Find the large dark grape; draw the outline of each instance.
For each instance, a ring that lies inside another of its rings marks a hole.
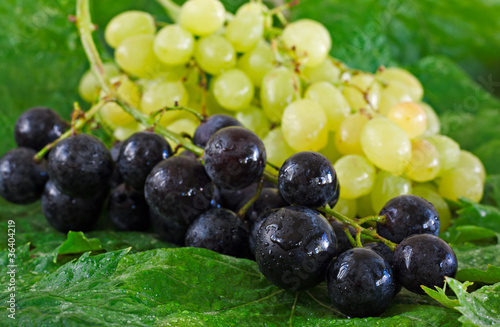
[[[18,119],[15,124],[14,133],[15,140],[18,146],[31,148],[38,152],[39,151],[48,144],[51,143],[60,137],[68,128],[68,124],[52,109],[44,107],[35,107],[24,112]]]
[[[74,197],[91,197],[108,187],[108,183],[112,173],[113,165],[111,156],[104,144],[100,140],[93,136],[85,134],[78,134],[61,141],[54,147],[50,153],[48,163],[48,173],[55,186],[60,189],[64,193]]]
[[[0,160],[0,196],[10,202],[17,204],[26,204],[34,202],[39,199],[43,191],[46,182],[48,178],[46,173],[45,160],[37,164],[33,159],[34,155],[36,154],[34,150],[27,148],[18,148],[8,151]]]
[[[193,137],[193,143],[198,146],[205,147],[207,143],[211,136],[219,130],[226,127],[234,126],[238,126],[242,127],[242,125],[239,121],[232,117],[224,114],[216,114],[211,116],[205,121],[200,124],[196,130]]]
[[[363,248],[353,248],[339,255],[339,256],[328,269],[327,280],[328,291],[332,302],[341,312],[350,317],[359,317],[378,316],[383,312],[390,302],[396,289],[396,285],[392,269],[388,263],[379,255],[371,250]]]
[[[255,256],[255,241],[257,237],[258,230],[259,230],[262,224],[267,218],[275,213],[282,208],[278,208],[280,209],[272,209],[267,211],[263,213],[255,220],[253,224],[250,228],[249,239],[249,245],[250,251],[253,256]]]
[[[165,159],[155,166],[148,176],[145,185],[145,196],[148,203],[152,208],[166,219],[169,219],[176,223],[187,225],[191,223],[197,216],[211,208],[211,202],[214,192],[213,186],[202,164],[196,160],[188,157],[179,156]]]
[[[339,183],[337,183],[337,187],[335,191],[333,196],[328,203],[329,207],[333,209],[336,205],[338,202],[340,194],[340,189],[341,187]]]
[[[377,223],[377,231],[379,235],[393,242],[398,243],[410,235],[427,233],[425,234],[439,235],[440,221],[439,215],[433,205],[426,200],[420,197],[412,195],[401,195],[388,201],[380,212],[380,215],[386,215],[386,220],[385,224]]]
[[[278,179],[278,187],[284,199],[290,203],[315,208],[323,206],[332,200],[336,193],[338,188],[338,180],[334,169],[330,161],[325,157],[317,152],[303,151],[293,155],[284,162],[280,169]]]
[[[143,231],[148,229],[150,225],[149,207],[142,192],[139,192],[127,184],[121,184],[112,191],[109,198],[108,207],[108,213],[111,220],[119,229],[133,231]]]
[[[352,248],[352,245],[349,239],[344,230],[344,227],[342,223],[334,219],[332,219],[329,221],[336,235],[337,239],[338,249],[338,253],[342,253]],[[353,227],[349,226],[348,225],[348,229],[350,233],[353,237],[355,240],[356,236],[356,232]]]
[[[119,186],[119,185],[123,183],[123,179],[116,164],[117,164],[118,159],[122,142],[118,141],[119,142],[115,142],[109,151],[113,162],[114,163],[112,175],[110,179],[109,184],[111,188],[115,188]]]
[[[124,181],[131,186],[138,190],[143,190],[145,181],[148,175],[155,165],[173,154],[170,146],[165,139],[165,138],[157,134],[149,132],[139,132],[134,134],[124,141],[121,147],[117,165]]]
[[[56,229],[65,233],[69,231],[86,231],[91,230],[98,219],[104,199],[104,192],[101,192],[93,197],[89,198],[82,198],[72,197],[63,193],[49,180],[46,184],[42,198],[42,210],[49,224]]]
[[[251,227],[261,214],[272,209],[285,207],[289,205],[282,197],[280,193],[276,188],[263,188],[259,197],[250,207],[246,213],[245,219],[250,227]],[[247,197],[240,203],[239,208],[243,207],[255,194],[253,193],[247,194]]]
[[[430,234],[413,235],[403,240],[395,249],[393,266],[396,277],[399,283],[412,292],[416,293],[425,294],[420,286],[423,285],[432,289],[436,286],[443,287],[445,281],[444,276],[454,277],[457,270],[457,259],[453,251],[449,245],[438,237]]]
[[[150,208],[150,215],[154,231],[158,234],[163,241],[175,244],[180,246],[184,246],[185,237],[187,230],[188,226],[182,221],[176,221],[171,219],[171,217],[166,217],[161,215],[154,210]]]
[[[233,212],[226,209],[219,208],[215,208],[207,211],[194,220],[187,230],[185,241],[185,245],[189,247],[194,247],[205,248],[223,254],[239,257],[247,257],[249,254],[249,248],[248,241],[249,233],[248,228],[243,221]]]
[[[263,174],[266,163],[266,154],[263,142],[259,138],[256,134],[249,130],[242,127],[226,127],[215,133],[209,140],[205,148],[205,169],[215,185],[223,188],[234,189],[241,189],[248,186],[257,181],[259,177]]]
[[[375,242],[373,243],[368,243],[363,245],[363,247],[370,249],[378,254],[388,262],[391,267],[393,263],[394,253],[388,246],[380,242]]]
[[[315,286],[324,280],[326,270],[333,257],[337,255],[337,244],[336,237],[328,221],[316,211],[305,207],[287,207],[279,210],[264,220],[258,232],[255,241],[255,256],[260,270],[266,278],[274,284],[285,289],[294,291],[303,290]]]

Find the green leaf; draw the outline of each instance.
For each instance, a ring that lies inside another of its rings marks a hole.
[[[484,284],[490,284],[500,282],[499,276],[500,268],[500,245],[479,246],[469,243],[462,245],[453,245],[452,247],[458,259],[458,271],[456,277],[458,280],[465,281],[472,281]]]
[[[83,233],[84,232],[77,232],[69,231],[67,236],[67,240],[56,249],[54,256],[54,262],[56,262],[58,257],[64,255],[79,255],[86,252],[98,251],[102,251],[103,249],[99,240],[95,238],[87,239]]]
[[[467,201],[461,201],[464,207],[458,211],[458,218],[453,221],[454,226],[473,225],[489,229],[496,232],[500,233],[500,211],[498,208]]]
[[[482,144],[474,150],[474,152],[484,164],[486,171],[490,174],[495,174],[500,175],[500,166],[498,163],[498,159],[500,155],[500,140],[497,135],[496,139],[490,140]],[[497,178],[497,186],[498,184],[498,176]],[[497,197],[498,195],[498,187],[497,189]],[[498,109],[497,112],[498,115]]]
[[[448,308],[453,309],[459,305],[459,301],[456,299],[450,299],[446,294],[445,287],[446,289],[446,283],[444,288],[435,287],[437,288],[434,290],[425,286],[421,286],[425,293],[443,305]]]
[[[492,175],[488,176],[485,183],[485,187],[483,199],[482,201],[484,204],[491,205],[498,207],[500,206],[500,174],[496,174],[498,175]],[[500,147],[500,142],[499,145]]]
[[[440,235],[440,237],[449,243],[457,244],[490,238],[495,238],[499,234],[487,228],[480,227],[473,225],[464,225],[462,226],[453,226],[449,228],[446,232]]]
[[[475,282],[483,284],[494,284],[500,282],[500,267],[490,264],[485,271],[475,268],[469,268],[460,270],[455,277],[458,280]],[[500,261],[496,263],[500,266]]]

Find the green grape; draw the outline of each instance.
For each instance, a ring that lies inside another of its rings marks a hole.
[[[379,171],[376,177],[374,185],[371,194],[371,198],[372,204],[374,211],[378,214],[385,205],[387,201],[397,196],[405,194],[412,194],[412,187],[411,182],[407,179],[403,177],[394,175],[386,171]]]
[[[254,106],[250,106],[244,110],[236,112],[236,119],[245,127],[253,131],[258,135],[260,139],[264,139],[264,138],[270,131],[270,123],[269,121],[260,108]]]
[[[329,162],[335,163],[342,155],[337,149],[336,145],[335,144],[335,132],[329,132],[328,134],[328,138],[326,146],[319,151],[323,155],[331,161]]]
[[[357,205],[356,200],[339,198],[339,199],[334,207],[335,211],[336,211],[345,216],[352,218],[354,218],[356,214],[357,210]]]
[[[269,132],[265,137],[263,141],[266,151],[267,158],[267,162],[268,162],[278,167],[281,167],[285,160],[295,153],[297,152],[291,148],[285,141],[283,135],[281,127],[277,127]],[[276,173],[276,171],[271,171],[272,173]]]
[[[319,104],[324,110],[328,120],[328,129],[333,131],[337,130],[341,122],[349,115],[351,110],[347,101],[339,90],[330,83],[322,81],[311,84],[305,93],[305,98],[309,99]]]
[[[99,120],[103,123],[110,128],[114,130],[118,127],[130,127],[137,124],[133,117],[128,114],[124,110],[121,106],[114,102],[107,102],[99,111]]]
[[[189,102],[189,96],[187,91],[182,82],[175,82],[165,81],[156,84],[145,90],[142,96],[141,103],[142,111],[147,114],[151,114],[166,107],[172,107],[176,105],[181,106],[186,106]],[[175,111],[167,111],[161,114],[160,125],[167,125],[174,120],[179,118],[182,112],[177,110]]]
[[[326,122],[327,118],[322,107],[318,104],[308,99],[301,99],[293,102],[286,107],[283,113],[282,122],[282,126],[283,136],[285,140],[291,147],[297,151],[317,151],[325,147],[328,140],[328,130]]]
[[[458,165],[460,158],[460,146],[455,141],[448,137],[443,135],[436,135],[427,139],[430,142],[435,146],[439,154],[441,165],[440,175],[449,170],[454,168]]]
[[[391,109],[387,115],[387,117],[394,122],[404,130],[408,135],[412,139],[417,137],[421,135],[426,131],[427,127],[427,118],[425,110],[418,104],[413,102],[404,102],[398,104]]]
[[[254,88],[249,78],[245,74],[245,73],[238,69],[232,69],[223,73],[216,78],[213,87],[213,92],[219,104],[226,109],[234,111],[238,111],[247,108],[254,96]]]
[[[223,25],[226,13],[224,6],[219,0],[187,0],[181,8],[179,20],[181,25],[193,34],[197,36],[207,36],[219,30]]]
[[[185,65],[181,65],[171,66],[163,65],[161,70],[149,78],[147,79],[142,79],[138,80],[138,84],[139,84],[144,88],[148,88],[154,85],[162,82],[167,81],[175,82],[183,80],[192,75],[193,72],[195,72],[195,69],[190,69]],[[187,86],[188,81],[184,82]]]
[[[284,67],[278,67],[269,72],[263,79],[261,88],[260,89],[260,98],[262,103],[262,107],[264,112],[271,122],[278,123],[281,121],[284,109],[293,101],[296,99],[297,93],[294,88],[299,88],[300,93],[300,83],[297,76],[291,70]]]
[[[376,166],[382,169],[398,175],[402,173],[409,162],[411,158],[411,143],[409,138],[405,131],[388,119],[384,118],[375,118],[366,123],[361,132],[360,141],[363,151],[368,159]]]
[[[354,199],[369,194],[371,191],[375,182],[376,172],[375,168],[363,157],[358,155],[348,155],[339,159],[334,165],[335,170],[337,174],[338,179],[341,186],[340,191],[340,197],[346,199]]]
[[[421,100],[423,96],[423,88],[421,84],[417,78],[407,71],[400,68],[393,67],[389,68],[386,68],[377,74],[379,78],[386,83],[390,83],[396,81],[406,86],[412,100],[416,102]]]
[[[323,81],[333,83],[337,83],[340,81],[341,69],[335,65],[331,59],[331,58],[327,57],[324,61],[317,66],[313,67],[306,66],[302,68],[302,73],[306,80],[310,83],[320,82]]]
[[[484,184],[486,177],[485,169],[480,159],[473,154],[467,151],[461,149],[460,154],[460,158],[458,164],[456,168],[463,168],[475,173],[479,176],[483,184]]]
[[[154,35],[140,34],[125,39],[118,47],[115,52],[115,59],[120,68],[129,74],[139,78],[143,78],[152,76],[160,70],[161,64],[153,51]]]
[[[360,217],[366,217],[371,216],[377,214],[373,208],[371,198],[371,192],[370,194],[360,197],[356,199],[357,209],[357,216]]]
[[[81,76],[78,88],[79,94],[83,100],[90,103],[94,102],[98,98],[100,89],[100,85],[94,73],[90,69]],[[114,63],[104,63],[103,65],[106,76],[109,79],[119,76],[120,72]]]
[[[118,126],[114,129],[113,134],[113,135],[117,140],[122,141],[126,140],[128,138],[133,134],[144,129],[142,125],[141,125],[136,122],[137,123],[126,126]]]
[[[419,186],[414,186],[413,189],[412,194],[423,198],[432,203],[438,213],[440,217],[440,231],[441,233],[448,229],[451,223],[451,212],[447,203],[438,193],[425,187]]]
[[[216,75],[220,74],[222,71],[227,70],[235,66],[236,60],[236,55],[233,47],[230,42],[220,35],[210,35],[199,40],[195,50],[195,58],[200,67],[209,74]]]
[[[351,78],[345,86],[342,92],[348,102],[353,110],[358,111],[362,109],[373,110],[377,110],[380,100],[381,89],[380,85],[372,74],[366,73],[360,73],[351,77]]]
[[[433,144],[423,139],[422,139],[412,141],[412,153],[410,161],[405,172],[408,178],[418,182],[423,182],[432,180],[437,176],[441,168],[439,153]]]
[[[253,48],[263,36],[264,30],[264,17],[261,13],[241,12],[235,16],[233,20],[227,25],[225,35],[226,39],[231,42],[236,52],[247,52]]]
[[[427,104],[423,102],[420,102],[419,105],[423,108],[426,113],[427,119],[427,126],[426,130],[422,133],[421,137],[427,138],[436,135],[440,133],[440,123],[439,118],[433,109]]]
[[[406,86],[401,83],[397,81],[390,81],[386,86],[381,89],[380,102],[378,108],[379,111],[382,115],[387,116],[392,108],[398,104],[402,102],[407,102],[412,101],[411,97]]]
[[[190,59],[193,53],[194,45],[194,38],[190,32],[178,25],[169,25],[162,28],[155,36],[153,48],[155,54],[164,64],[171,65],[182,65],[187,63]]]
[[[439,191],[440,195],[447,199],[457,201],[460,197],[464,197],[474,202],[479,202],[483,195],[483,188],[484,186],[479,175],[465,168],[456,168],[447,171],[443,174],[438,182]]]
[[[247,13],[259,14],[268,13],[269,11],[268,7],[263,3],[261,2],[248,2],[239,7],[237,11],[236,10],[236,15]]]
[[[437,193],[439,192],[438,189],[437,185],[433,182],[429,182],[421,183],[416,182],[415,184],[414,182],[414,187],[423,188],[427,189],[432,192]]]
[[[261,40],[252,50],[244,54],[238,61],[238,67],[248,75],[256,87],[260,87],[262,85],[262,81],[265,75],[273,69],[273,64],[274,58],[272,50],[269,44],[265,41]]]
[[[155,34],[156,28],[155,21],[152,15],[146,12],[140,11],[125,11],[112,18],[106,27],[104,35],[106,41],[112,48],[116,48],[126,39],[133,36],[142,34],[151,35]]]
[[[169,131],[180,134],[186,134],[191,136],[192,137],[193,136],[195,131],[199,124],[199,122],[194,119],[190,117],[191,118],[181,118],[176,120],[165,126]],[[168,138],[167,141],[170,145],[172,149],[176,148],[177,144],[170,140]]]
[[[324,26],[317,22],[309,19],[302,19],[289,24],[285,27],[281,36],[284,45],[289,49],[294,51],[300,63],[306,66],[313,67],[320,65],[326,58],[331,48],[331,39],[328,31]]]
[[[364,153],[361,146],[360,139],[362,129],[369,120],[367,116],[361,113],[356,113],[349,116],[340,124],[338,129],[335,135],[335,143],[336,147],[340,153],[346,155],[351,154],[355,154],[364,155]]]

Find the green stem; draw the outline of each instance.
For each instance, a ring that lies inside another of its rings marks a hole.
[[[261,192],[263,188],[264,180],[264,175],[259,181],[257,187],[256,193],[254,195],[238,212],[238,216],[243,219],[244,219],[245,216],[250,207],[251,207],[260,196]]]
[[[343,225],[343,230],[350,242],[353,247],[356,247],[356,241],[351,234],[349,230],[349,229],[348,225]]]
[[[357,218],[357,222],[361,225],[370,222],[378,222],[382,224],[384,224],[386,221],[386,216],[384,215],[380,216],[370,216],[358,219]]]
[[[361,236],[362,232],[361,228],[358,228],[356,231],[356,247],[363,247],[362,241],[361,240]]]
[[[152,115],[152,117],[155,117],[162,114],[163,112],[168,111],[186,111],[194,115],[200,122],[205,120],[205,118],[199,113],[195,110],[187,107],[177,106],[173,107],[166,107],[162,109],[159,110]]]
[[[165,10],[170,18],[176,23],[179,21],[180,11],[180,6],[178,5],[174,2],[170,0],[157,0],[157,1]]]
[[[266,171],[264,173],[264,178],[265,180],[270,182],[276,185],[278,184],[278,177]]]

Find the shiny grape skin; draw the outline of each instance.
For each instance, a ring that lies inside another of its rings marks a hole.
[[[68,128],[68,124],[61,118],[57,112],[49,108],[43,107],[36,107],[28,110],[21,115],[17,120],[14,129],[14,135],[16,143],[19,147],[26,147],[31,148],[38,152],[48,144],[51,143],[60,137]]]
[[[208,141],[213,134],[219,130],[226,127],[235,126],[243,126],[239,121],[232,117],[228,115],[222,114],[216,114],[207,118],[207,120],[201,123],[196,130],[193,137],[193,143],[198,146],[205,147]]]
[[[439,235],[440,223],[439,215],[433,205],[426,200],[420,197],[412,195],[401,195],[388,201],[381,211],[379,215],[386,215],[386,220],[385,224],[377,223],[377,231],[379,235],[393,242],[398,243],[410,235],[427,233],[425,234]]]
[[[117,166],[124,182],[138,190],[143,191],[145,181],[148,175],[155,165],[161,161],[172,155],[172,150],[165,138],[157,134],[150,132],[139,132],[132,135],[126,140],[122,144],[117,162]]]
[[[109,182],[110,188],[115,188],[119,186],[119,185],[123,183],[123,179],[116,164],[118,159],[122,142],[118,141],[113,144],[113,145],[110,150],[109,149],[114,164],[113,166],[113,170],[112,175]]]
[[[327,273],[327,285],[330,298],[335,307],[340,311],[349,317],[362,317],[377,316],[381,314],[389,304],[393,297],[396,288],[396,284],[393,272],[390,266],[382,257],[372,250],[364,248],[353,248],[341,254],[330,266]]]
[[[249,226],[252,227],[254,223],[259,217],[263,213],[272,209],[285,207],[289,205],[282,197],[280,193],[276,188],[267,187],[262,189],[261,193],[257,200],[250,206],[245,215],[245,219]],[[255,192],[248,194],[246,198],[240,203],[239,208],[243,207],[255,194]]]
[[[64,193],[73,197],[91,197],[107,188],[112,174],[113,165],[111,155],[103,143],[97,138],[93,136],[85,134],[79,134],[70,137],[59,142],[51,151],[49,155],[48,166],[48,174],[55,186]]]
[[[182,221],[176,221],[169,218],[161,215],[151,208],[150,209],[150,216],[153,228],[153,229],[159,236],[161,240],[181,246],[184,246],[185,237],[187,230],[188,226]]]
[[[146,231],[150,226],[149,208],[142,192],[139,192],[127,184],[121,184],[111,191],[108,203],[108,214],[111,220],[120,230],[133,231]]]
[[[251,254],[255,257],[255,240],[257,236],[258,231],[263,222],[270,216],[277,212],[277,211],[281,209],[282,208],[277,208],[275,209],[271,209],[263,213],[255,220],[253,224],[250,228],[249,239],[249,246]]]
[[[316,211],[306,207],[286,207],[279,210],[265,220],[259,229],[255,241],[255,254],[257,263],[262,274],[272,283],[287,290],[296,291],[308,289],[324,281],[326,270],[331,261],[337,254],[337,242],[335,234],[327,220]]]
[[[249,247],[248,242],[249,232],[248,228],[241,218],[238,217],[234,212],[221,208],[213,208],[197,217],[189,227],[186,234],[185,242],[185,246],[190,247],[196,247],[208,249],[219,253],[244,258],[249,256]]]
[[[26,204],[34,202],[39,199],[43,191],[44,186],[48,179],[46,171],[46,163],[44,159],[40,163],[36,163],[33,158],[37,152],[29,148],[18,148],[8,151],[0,160],[0,196],[10,202],[17,204]]]
[[[337,183],[337,187],[332,198],[331,199],[328,203],[329,207],[333,209],[338,202],[340,194],[340,189],[341,187],[339,183]]]
[[[42,210],[49,224],[56,229],[64,233],[71,231],[90,231],[94,225],[98,220],[105,197],[105,192],[101,192],[93,197],[89,198],[82,198],[72,197],[61,192],[50,179],[46,184],[42,198]]]
[[[457,271],[457,259],[455,254],[449,245],[438,237],[430,234],[419,234],[410,236],[397,245],[394,254],[394,260],[393,267],[397,281],[403,286],[414,293],[423,294],[425,293],[420,286],[423,285],[433,289],[437,286],[443,288],[446,276],[454,278]]]
[[[363,245],[364,248],[366,248],[370,249],[378,254],[388,262],[390,266],[392,266],[394,259],[394,252],[386,245],[380,242],[376,242],[372,243],[368,243]]]
[[[334,169],[329,159],[316,152],[304,151],[295,154],[286,160],[280,169],[278,179],[278,187],[284,199],[291,204],[301,205],[313,208],[317,208],[323,206],[331,201],[337,191],[338,185],[337,177]]]
[[[205,169],[216,186],[235,190],[246,187],[257,181],[263,174],[266,163],[266,154],[263,142],[255,133],[242,127],[226,127],[216,132],[209,140],[205,148]]]
[[[343,224],[340,222],[334,219],[330,219],[329,222],[336,235],[338,246],[338,252],[339,254],[344,252],[352,248],[352,245],[350,241],[343,228]],[[348,228],[350,232],[354,239],[356,238],[356,232],[353,227],[349,226]]]
[[[166,219],[172,220],[175,223],[189,225],[197,216],[211,208],[211,201],[214,195],[214,188],[202,164],[196,160],[188,157],[179,156],[165,159],[156,165],[147,177],[144,189],[145,191],[145,197],[150,207]]]

